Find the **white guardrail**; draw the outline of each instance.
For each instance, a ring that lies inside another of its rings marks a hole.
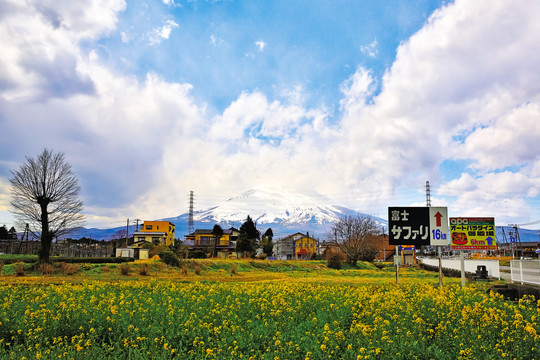
[[[526,283],[531,284],[540,285],[540,260],[511,260],[510,262],[511,278],[512,282]]]
[[[499,260],[479,260],[465,259],[464,263],[465,265],[465,272],[475,274],[478,266],[482,265],[485,266],[489,276],[500,280],[500,273]],[[441,261],[443,269],[444,268],[452,269],[460,271],[461,269],[461,263],[460,259],[442,259]],[[427,265],[438,267],[439,265],[439,260],[436,258],[423,258],[419,261]]]

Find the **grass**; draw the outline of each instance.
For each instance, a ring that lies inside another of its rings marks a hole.
[[[5,264],[0,274],[0,284],[17,284],[21,283],[52,284],[72,283],[79,284],[91,281],[103,281],[107,282],[130,281],[150,282],[157,281],[197,282],[201,281],[220,282],[261,282],[270,283],[287,282],[294,283],[347,284],[395,284],[395,268],[388,266],[384,266],[380,269],[370,263],[359,262],[357,268],[346,264],[342,270],[327,269],[325,261],[278,261],[242,259],[236,260],[189,259],[183,261],[180,267],[171,267],[159,261],[146,261],[124,264],[73,264],[76,269],[70,276],[65,268],[71,264],[55,264],[53,271],[50,275],[43,275],[35,264],[28,263],[24,264],[24,276],[16,276],[15,264]],[[400,268],[400,283],[421,283],[438,284],[438,274],[414,268]],[[459,283],[460,279],[446,278],[445,284]],[[147,267],[146,274],[141,274],[140,268],[143,263]]]

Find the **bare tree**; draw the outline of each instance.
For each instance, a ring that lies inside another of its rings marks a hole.
[[[377,253],[373,243],[374,236],[381,232],[376,223],[371,217],[363,215],[346,215],[341,218],[332,225],[331,229],[332,233],[328,237],[333,238],[340,250],[346,255],[349,262],[355,266],[359,260],[364,261],[372,261],[375,257]]]
[[[39,263],[49,262],[50,249],[53,238],[64,235],[76,228],[84,225],[84,217],[81,213],[83,202],[78,198],[80,187],[71,167],[65,160],[63,152],[54,154],[51,150],[45,149],[37,158],[26,157],[26,163],[20,165],[19,169],[11,172],[13,176],[10,180],[12,197],[11,205],[15,210],[11,212],[22,222],[30,224],[30,231],[41,239],[41,246],[39,252]]]

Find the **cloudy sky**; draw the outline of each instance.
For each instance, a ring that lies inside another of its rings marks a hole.
[[[286,1],[226,0],[222,1],[140,0],[0,0],[0,223],[14,224],[9,211],[9,171],[46,148],[63,152],[79,178],[89,226],[104,227],[122,226],[126,218],[155,219],[187,213],[189,190],[195,191],[197,209],[205,209],[252,188],[314,194],[359,211],[386,218],[387,206],[422,206],[425,202],[425,182],[430,180],[432,205],[448,206],[450,216],[494,216],[498,225],[540,220],[540,2],[535,0],[415,1],[388,0]]]

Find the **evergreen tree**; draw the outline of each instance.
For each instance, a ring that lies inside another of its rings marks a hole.
[[[8,239],[8,231],[5,225],[4,224],[1,228],[0,226],[0,240],[3,240]]]
[[[271,228],[268,228],[268,229],[264,234],[260,242],[260,246],[262,247],[264,253],[268,256],[272,256],[274,244],[272,240],[273,236],[273,232]]]
[[[249,215],[246,220],[240,228],[236,248],[236,252],[242,252],[245,257],[249,253],[253,254],[258,246],[258,241],[260,237],[260,233],[257,229],[253,221]]]
[[[13,225],[8,232],[8,238],[12,240],[17,240],[18,237],[17,234],[16,230]]]
[[[223,233],[224,233],[222,228],[219,224],[215,224],[213,228],[212,233],[214,236],[214,247],[213,256],[216,257],[217,257],[217,244],[219,243],[220,239],[223,235]]]
[[[265,232],[263,236],[266,236],[271,241],[273,238],[273,230],[270,228],[268,228],[266,232]]]

